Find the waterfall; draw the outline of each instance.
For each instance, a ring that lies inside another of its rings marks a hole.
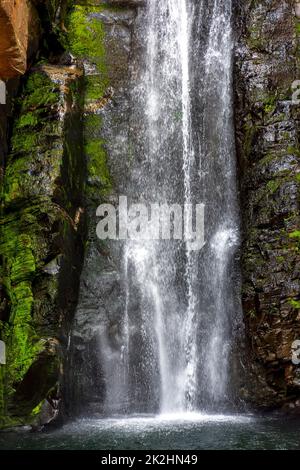
[[[145,8],[140,8],[137,20],[137,40],[142,46],[142,52],[137,61],[138,72],[130,94],[131,117],[128,130],[132,148],[132,157],[126,168],[126,177],[122,188],[128,199],[128,204],[146,203],[153,210],[161,204],[172,206],[171,223],[174,239],[156,239],[154,226],[148,225],[148,239],[124,240],[120,242],[122,258],[119,274],[122,291],[117,313],[106,313],[114,319],[100,325],[99,351],[105,386],[104,410],[106,414],[163,413],[181,413],[200,410],[223,410],[231,401],[232,368],[230,367],[235,339],[235,329],[241,318],[237,290],[235,258],[239,237],[239,221],[237,200],[231,82],[232,68],[232,9],[230,0],[148,0]],[[173,223],[178,214],[184,216],[184,227],[194,225],[191,205],[205,204],[205,246],[197,252],[189,240],[176,238]]]
[[[230,381],[233,377],[229,369],[231,352],[233,344],[235,323],[241,321],[240,306],[235,297],[237,289],[232,277],[234,258],[239,236],[239,220],[237,202],[234,137],[232,113],[232,93],[231,89],[232,61],[232,2],[223,0],[215,0],[211,3],[210,21],[206,18],[204,23],[209,24],[206,35],[206,43],[201,64],[198,69],[198,74],[201,73],[199,84],[200,97],[199,102],[201,119],[198,137],[199,174],[199,185],[202,189],[202,196],[209,208],[206,219],[207,227],[207,246],[201,261],[201,287],[207,291],[202,297],[200,310],[202,318],[201,350],[199,354],[202,364],[200,372],[202,379],[199,392],[204,406],[217,406],[230,400]]]

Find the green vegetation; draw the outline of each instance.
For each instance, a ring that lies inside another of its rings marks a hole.
[[[91,178],[99,178],[101,195],[105,195],[111,192],[112,186],[109,171],[107,165],[107,155],[104,146],[104,141],[98,140],[90,140],[85,146],[85,152],[87,157],[88,173]]]
[[[4,259],[3,272],[4,285],[10,301],[10,317],[8,323],[0,322],[0,330],[1,338],[7,343],[7,359],[6,392],[8,396],[13,393],[14,387],[23,377],[34,360],[40,349],[39,339],[32,324],[32,312],[33,302],[32,281],[34,277],[36,269],[36,264],[33,252],[32,241],[29,233],[20,233],[20,229],[17,221],[6,219],[1,229],[1,242],[0,249]]]
[[[289,235],[290,238],[296,239],[300,241],[300,230],[296,230],[292,232]]]
[[[35,110],[40,107],[44,106],[48,106],[55,105],[58,99],[58,87],[45,73],[41,72],[35,72],[29,76],[24,89],[23,95],[19,101],[21,101],[21,113],[29,112],[31,110]]]
[[[87,102],[92,100],[96,100],[102,97],[104,94],[107,88],[108,84],[108,80],[105,78],[100,74],[97,74],[93,75],[89,75],[85,77],[85,99]]]
[[[15,120],[11,145],[13,153],[30,153],[34,147],[38,144],[38,138],[36,130],[44,126],[44,122],[48,119],[51,114],[52,106],[57,105],[59,98],[59,91],[57,85],[56,86],[44,72],[40,71],[34,73],[29,76],[21,94],[16,103],[19,107],[18,118]]]
[[[41,70],[30,74],[16,103],[16,107],[17,117],[14,123],[11,142],[11,154],[8,160],[5,177],[3,199],[7,204],[14,203],[19,199],[26,197],[28,192],[32,192],[32,174],[38,167],[41,172],[42,165],[46,166],[48,158],[51,158],[52,153],[48,151],[49,145],[53,146],[53,138],[59,137],[59,122],[53,118],[57,117],[58,104],[60,100],[60,96],[58,86]],[[40,167],[38,164],[38,154],[44,155]]]
[[[106,70],[105,57],[104,34],[102,23],[94,16],[101,11],[103,7],[101,6],[96,7],[76,5],[68,17],[68,42],[71,52],[77,57],[83,59],[88,59],[95,63],[99,72],[103,74],[102,80],[105,80]]]
[[[300,309],[300,301],[292,299],[290,301],[289,299],[289,304],[295,309]]]
[[[59,150],[59,160],[54,140],[58,134],[59,123],[57,119],[60,94],[57,85],[41,70],[32,73],[25,83],[16,104],[16,117],[12,131],[11,152],[8,158],[2,193],[2,198],[5,204],[1,219],[0,232],[0,251],[3,259],[0,276],[4,286],[9,308],[9,321],[0,321],[0,338],[5,341],[7,349],[7,364],[2,367],[0,385],[0,426],[20,424],[17,420],[12,420],[6,413],[6,405],[14,395],[16,389],[39,354],[45,347],[33,316],[35,300],[33,286],[38,270],[42,263],[45,247],[41,239],[41,228],[37,218],[42,211],[48,212],[45,201],[35,200],[35,190],[37,189],[36,176],[31,173],[41,174],[53,158],[59,166],[63,151]]]
[[[270,195],[276,192],[280,186],[281,185],[281,181],[279,180],[270,180],[267,184],[267,189]]]
[[[277,104],[277,96],[273,95],[271,95],[265,99],[264,102],[264,109],[265,113],[270,114],[268,113],[272,113],[275,111]]]
[[[112,183],[109,170],[107,164],[107,154],[105,148],[105,141],[98,137],[99,131],[101,128],[101,116],[92,113],[85,118],[85,151],[87,162],[88,181],[86,190],[89,197],[97,199],[100,196],[105,198],[112,190]]]
[[[84,89],[85,103],[101,100],[109,84],[106,62],[105,35],[104,29],[102,23],[97,16],[103,9],[103,5],[94,6],[86,5],[76,5],[71,11],[67,20],[67,26],[68,32],[67,39],[67,43],[73,55],[80,59],[83,59],[95,65],[96,68],[95,73],[85,76]],[[88,197],[92,199],[96,199],[100,197],[104,197],[112,191],[112,183],[107,163],[107,156],[105,148],[105,143],[100,136],[101,132],[102,120],[100,116],[94,113],[88,113],[84,119],[84,147],[87,163],[87,181],[86,192]]]
[[[28,411],[28,415],[21,418],[13,418],[7,414],[7,406],[12,404],[15,393],[30,368],[45,349],[44,329],[42,316],[51,309],[52,322],[56,314],[54,308],[58,293],[58,282],[56,277],[44,277],[41,273],[50,249],[55,250],[50,244],[51,231],[54,224],[61,243],[69,235],[71,218],[67,210],[73,211],[72,197],[78,200],[78,193],[82,192],[82,176],[87,169],[86,195],[88,200],[98,200],[107,196],[112,190],[112,183],[108,169],[105,143],[101,135],[102,117],[92,111],[83,116],[84,142],[82,142],[82,133],[77,132],[77,124],[82,122],[78,114],[63,124],[57,116],[62,99],[60,84],[54,82],[41,67],[31,72],[25,79],[19,96],[15,102],[15,114],[2,194],[4,203],[0,227],[0,250],[3,260],[0,270],[0,277],[4,285],[9,314],[9,318],[0,322],[0,338],[5,341],[7,348],[7,365],[0,368],[0,427],[22,424],[22,420],[27,423],[40,412],[42,402],[35,402]],[[84,77],[85,103],[101,100],[108,86],[108,75],[105,62],[104,28],[96,16],[104,6],[95,7],[75,5],[65,23],[69,33],[62,33],[66,45],[77,58],[86,60],[95,65],[95,74]],[[71,83],[68,91],[70,100],[81,113],[83,113],[82,84]],[[85,151],[87,168],[83,169],[82,160],[73,158],[81,155]],[[54,203],[52,199],[66,202],[65,207]],[[58,1],[53,0],[53,12],[57,10]],[[41,282],[42,289],[35,287]],[[51,257],[58,254],[51,251]],[[45,335],[50,333],[46,327]]]
[[[31,112],[29,112],[26,114],[21,116],[18,122],[17,123],[17,128],[19,128],[21,129],[28,126],[35,127],[38,123],[39,121],[37,115]]]

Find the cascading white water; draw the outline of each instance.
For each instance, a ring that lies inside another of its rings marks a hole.
[[[118,330],[121,335],[119,350],[113,350],[102,340],[102,357],[106,379],[106,412],[134,413],[139,412],[177,413],[223,408],[230,400],[230,371],[229,364],[234,334],[234,325],[239,315],[239,306],[234,297],[235,288],[231,273],[238,239],[238,216],[235,181],[235,160],[232,115],[231,76],[231,0],[148,0],[146,9],[140,13],[140,42],[145,41],[143,69],[140,73],[140,79],[132,91],[132,124],[131,129],[135,129],[135,155],[127,177],[127,195],[130,202],[185,204],[205,204],[205,247],[199,251],[195,251],[188,240],[130,240],[123,243],[124,310]],[[185,212],[185,224],[192,225],[192,213]]]
[[[145,134],[148,147],[144,158],[153,166],[163,157],[168,160],[172,153],[172,136],[179,131],[179,164],[182,168],[181,182],[183,183],[182,194],[176,202],[182,205],[191,202],[190,169],[193,157],[191,126],[189,64],[189,14],[186,0],[169,0],[162,2],[153,0],[149,2],[147,14],[148,35],[146,69],[143,79],[143,90],[145,102],[146,130]],[[147,243],[142,245],[146,255],[140,260],[139,255],[141,247],[136,247],[130,251],[130,260],[138,274],[137,278],[141,283],[144,295],[151,299],[153,310],[153,329],[158,348],[158,360],[160,384],[160,412],[186,410],[191,403],[195,385],[196,343],[193,326],[195,311],[194,293],[190,281],[193,268],[192,254],[187,242],[185,247],[186,257],[186,266],[182,274],[187,280],[187,308],[185,314],[180,309],[178,304],[172,305],[173,312],[168,311],[166,299],[172,297],[174,286],[165,286],[165,278],[169,276],[170,268],[162,266],[158,256],[162,249],[161,244]],[[170,200],[169,181],[158,188],[157,182],[150,178],[143,193],[145,198],[150,195],[152,201],[163,202]],[[173,251],[165,253],[167,263],[176,263]],[[183,334],[178,334],[181,321],[185,322]],[[187,225],[191,223],[191,214],[187,214]],[[163,133],[161,127],[162,121],[166,127]],[[176,112],[178,116],[174,125]],[[124,255],[128,256],[127,248]]]
[[[206,326],[208,335],[202,343],[202,354],[204,358],[202,373],[206,383],[206,400],[210,403],[226,403],[229,399],[229,361],[232,343],[235,320],[239,313],[239,304],[235,302],[234,295],[236,287],[230,277],[230,271],[236,247],[238,243],[238,213],[236,195],[236,179],[235,166],[234,135],[232,119],[232,93],[231,89],[232,73],[232,26],[231,22],[232,8],[231,1],[214,0],[211,15],[211,20],[208,32],[208,39],[203,63],[202,102],[203,107],[201,136],[199,149],[201,166],[204,175],[202,179],[206,194],[205,199],[212,204],[210,219],[208,223],[210,234],[208,238],[209,248],[205,261],[204,274],[205,282],[211,286],[211,295],[213,299],[206,304],[205,309],[210,315],[210,323]]]

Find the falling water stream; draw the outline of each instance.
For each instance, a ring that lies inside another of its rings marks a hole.
[[[232,98],[232,8],[230,0],[149,0],[138,11],[135,21],[135,43],[139,45],[138,51],[134,49],[133,73],[126,94],[121,90],[120,103],[127,102],[128,116],[122,131],[114,122],[118,108],[105,109],[106,129],[113,127],[115,134],[107,140],[114,143],[126,128],[126,139],[121,152],[116,152],[114,145],[109,150],[110,162],[117,172],[119,184],[117,197],[126,196],[129,215],[132,204],[145,204],[152,222],[147,225],[147,237],[128,239],[123,235],[119,241],[110,241],[108,247],[112,257],[101,258],[97,253],[98,246],[92,245],[82,276],[82,285],[73,333],[76,356],[73,369],[77,375],[74,389],[81,408],[87,408],[90,414],[99,413],[108,417],[141,414],[181,415],[186,413],[207,412],[219,413],[232,409],[237,397],[237,333],[242,322],[239,289],[239,271],[235,260],[239,239],[239,218],[237,198]],[[198,220],[202,230],[198,247],[185,234],[196,229]],[[154,220],[157,206],[166,216],[158,234]],[[168,227],[173,235],[169,240]]]
[[[123,247],[123,273],[125,294],[119,366],[113,368],[110,361],[108,368],[106,410],[110,413],[129,413],[144,412],[175,413],[207,409],[218,410],[230,402],[230,370],[229,365],[234,337],[234,326],[239,316],[239,306],[234,297],[235,287],[232,276],[234,255],[238,240],[238,216],[235,181],[235,158],[233,137],[231,83],[232,32],[231,27],[231,2],[227,0],[203,0],[197,3],[190,0],[149,0],[143,14],[145,45],[145,57],[140,80],[132,91],[133,110],[139,118],[139,161],[132,165],[128,176],[127,195],[130,201],[151,204],[175,204],[181,208],[186,204],[205,204],[205,246],[200,250],[194,250],[189,240],[143,240],[127,240]],[[186,225],[192,224],[192,211],[183,211]],[[112,354],[104,349],[103,358]]]

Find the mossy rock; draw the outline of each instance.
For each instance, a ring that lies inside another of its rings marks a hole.
[[[38,413],[40,404],[58,384],[61,364],[63,359],[61,346],[57,338],[62,335],[63,325],[70,321],[76,299],[82,256],[81,235],[75,221],[75,215],[80,203],[85,172],[83,157],[82,125],[79,106],[83,82],[80,74],[62,67],[48,67],[36,68],[26,79],[16,104],[16,116],[12,132],[11,151],[8,157],[2,194],[4,203],[2,208],[0,250],[2,257],[1,276],[5,289],[9,314],[7,318],[0,321],[0,337],[7,345],[7,363],[4,367],[0,382],[0,414],[4,427],[13,422],[30,423]],[[61,259],[59,269],[52,273],[45,269],[49,262],[57,257]],[[55,348],[49,348],[49,344],[56,344]]]

